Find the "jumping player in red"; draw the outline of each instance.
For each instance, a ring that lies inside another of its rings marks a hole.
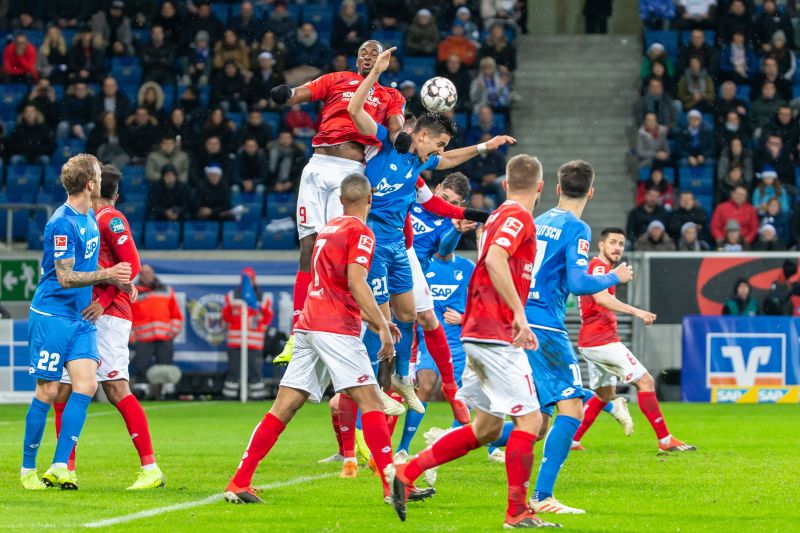
[[[527,323],[525,304],[530,288],[536,251],[536,232],[532,213],[543,184],[541,163],[530,155],[518,155],[509,160],[506,169],[507,200],[488,219],[481,238],[478,260],[469,286],[466,309],[463,320],[462,340],[467,357],[467,366],[458,396],[477,411],[473,423],[447,433],[409,462],[388,467],[394,501],[405,499],[408,487],[426,470],[464,456],[470,451],[496,440],[501,434],[505,416],[511,416],[515,426],[508,439],[506,451],[506,467],[508,486],[508,504],[504,525],[508,528],[558,527],[540,519],[528,506],[527,493],[533,461],[533,446],[542,421],[531,369],[522,346],[536,347],[537,340]]]
[[[155,461],[147,418],[138,400],[131,392],[129,385],[129,355],[128,344],[132,323],[131,300],[136,298],[135,288],[131,295],[114,285],[95,285],[92,302],[83,312],[84,319],[97,323],[97,345],[100,361],[97,371],[97,378],[110,402],[118,409],[123,418],[140,458],[141,468],[136,481],[128,490],[139,490],[163,487],[167,480]],[[131,266],[133,280],[140,272],[140,259],[129,225],[124,215],[115,208],[121,176],[120,171],[112,165],[101,165],[101,196],[93,203],[100,235],[99,267],[106,268],[120,262],[128,262]],[[71,383],[68,374],[64,371],[57,399],[54,403],[56,434],[60,434],[62,417],[71,389]],[[75,448],[67,465],[71,476],[76,482],[75,465]]]
[[[621,302],[615,296],[614,286],[592,296],[579,296],[582,323],[579,334],[578,346],[580,354],[586,359],[590,378],[590,386],[597,394],[585,403],[583,420],[573,439],[572,449],[581,449],[580,440],[609,401],[614,400],[617,380],[634,385],[638,390],[639,407],[655,431],[660,452],[676,452],[693,451],[697,449],[673,437],[668,430],[656,396],[653,379],[641,363],[620,340],[618,334],[616,312],[626,313],[642,320],[645,325],[651,325],[656,319],[656,315]],[[593,275],[604,275],[611,271],[621,258],[625,243],[625,231],[617,228],[607,228],[602,231],[599,243],[599,254],[589,262],[588,271]]]
[[[253,433],[236,473],[226,488],[225,499],[233,503],[261,503],[251,486],[252,477],[259,463],[269,452],[286,426],[307,400],[318,403],[330,381],[337,392],[345,391],[354,399],[362,413],[362,422],[365,440],[382,473],[392,464],[391,441],[376,381],[366,349],[360,339],[362,317],[379,330],[382,343],[380,353],[381,359],[392,359],[394,352],[394,342],[400,331],[384,318],[366,281],[375,248],[374,234],[364,223],[370,208],[372,196],[370,184],[363,174],[353,173],[342,181],[340,195],[344,213],[321,228],[314,247],[311,284],[307,300],[296,324],[296,340],[295,351],[282,380],[275,402]],[[395,506],[399,516],[405,520],[405,498]],[[387,483],[383,477],[384,498],[390,497]]]

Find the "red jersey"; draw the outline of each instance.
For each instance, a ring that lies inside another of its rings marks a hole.
[[[130,230],[130,226],[124,215],[111,205],[100,208],[95,214],[99,228],[100,238],[100,246],[98,264],[99,268],[108,268],[120,262],[129,262],[132,272],[131,279],[135,278],[140,270],[140,258]],[[132,321],[131,303],[129,295],[112,284],[94,285],[93,292],[93,299],[98,301],[105,309],[104,314]]]
[[[466,308],[463,319],[462,340],[500,344],[511,344],[513,340],[512,328],[513,312],[494,288],[485,263],[487,252],[492,245],[498,245],[509,253],[509,266],[516,291],[523,306],[529,294],[536,251],[536,230],[532,214],[519,203],[509,200],[501,205],[488,219],[484,227],[479,248],[479,257],[469,285]]]
[[[591,347],[602,346],[620,341],[618,334],[616,313],[597,303],[591,295],[579,296],[579,302],[582,324],[579,332],[578,347]],[[589,263],[588,270],[592,275],[604,275],[610,272],[612,268],[598,257],[594,257]],[[612,286],[607,290],[611,295],[615,295],[616,287]]]
[[[369,271],[375,247],[374,233],[358,217],[342,216],[333,219],[320,230],[315,243],[312,258],[312,278],[306,302],[295,326],[295,331],[326,332],[361,337],[361,310],[348,288],[347,267],[352,263],[359,264]]]
[[[347,110],[348,105],[364,78],[355,72],[343,71],[323,75],[304,84],[311,90],[311,101],[324,100],[318,132],[311,142],[314,147],[336,145],[351,141],[367,146],[380,146],[381,144],[375,137],[361,134],[357,129]],[[386,125],[390,116],[395,115],[403,116],[405,101],[396,90],[385,88],[376,83],[367,97],[364,108],[377,123]]]

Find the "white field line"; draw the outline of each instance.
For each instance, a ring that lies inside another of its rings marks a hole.
[[[184,402],[180,403],[167,405],[143,406],[145,409],[145,414],[153,411],[187,406],[195,404],[197,402]],[[97,412],[91,412],[87,413],[87,418],[99,417],[113,415],[119,415],[119,411],[112,411]],[[17,424],[25,424],[25,419],[23,416],[20,420],[0,421],[0,426],[3,426]],[[51,414],[48,418],[52,418]]]
[[[223,498],[223,494],[219,493],[202,499],[160,507],[135,513],[120,516],[86,523],[81,527],[92,528],[100,528],[130,522],[155,516],[175,511],[183,510],[206,505],[217,502]],[[258,488],[266,490],[296,485],[312,481],[315,481],[335,476],[338,473],[328,473],[320,475],[300,477],[264,485]]]

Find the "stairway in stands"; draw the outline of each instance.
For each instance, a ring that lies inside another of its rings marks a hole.
[[[635,187],[626,170],[625,155],[629,147],[629,130],[632,126],[632,107],[637,98],[640,43],[636,37],[619,35],[526,35],[518,41],[519,64],[516,74],[516,87],[520,97],[513,112],[514,132],[520,143],[511,153],[526,153],[537,155],[543,163],[545,174],[545,193],[536,211],[537,215],[555,205],[556,169],[564,162],[574,159],[583,159],[591,163],[596,170],[595,197],[589,204],[583,216],[592,228],[595,240],[604,226],[624,226],[628,210],[633,207]]]

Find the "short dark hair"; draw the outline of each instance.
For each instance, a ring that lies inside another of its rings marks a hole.
[[[116,166],[109,164],[103,164],[101,167],[101,180],[100,196],[105,199],[114,200],[118,192],[121,179],[121,172]]]
[[[558,180],[562,194],[567,197],[577,199],[587,197],[594,181],[594,170],[589,163],[581,160],[575,160],[566,163],[561,166],[558,171]]]
[[[414,131],[417,132],[425,130],[436,136],[446,134],[451,137],[453,136],[455,128],[453,122],[448,118],[440,113],[426,112],[419,116]]]
[[[460,196],[465,200],[470,193],[471,189],[469,180],[467,176],[460,172],[452,172],[454,173],[447,174],[441,184],[442,189],[449,189]]]
[[[625,230],[617,227],[607,227],[602,230],[600,236],[600,240],[604,240],[608,235],[615,234],[620,234],[624,236],[626,235]]]

